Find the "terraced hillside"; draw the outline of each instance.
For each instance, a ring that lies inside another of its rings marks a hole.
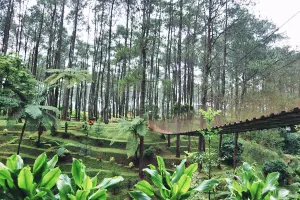
[[[110,191],[112,195],[110,199],[123,199],[127,196],[127,192],[138,180],[138,162],[133,158],[128,158],[126,152],[127,135],[123,135],[117,139],[113,139],[118,132],[117,123],[112,123],[107,125],[101,124],[95,124],[94,131],[90,131],[89,135],[85,134],[88,133],[82,128],[83,122],[68,122],[68,132],[65,134],[64,123],[62,121],[55,134],[50,134],[49,130],[42,133],[41,143],[38,148],[36,143],[37,139],[37,132],[26,132],[21,146],[21,155],[26,163],[33,164],[35,158],[45,151],[50,158],[57,153],[61,154],[58,165],[64,173],[70,174],[72,158],[82,159],[87,168],[87,174],[91,176],[96,175],[100,170],[99,179],[119,175],[123,176],[125,180],[121,184]],[[149,163],[156,164],[155,155],[159,155],[165,158],[166,165],[170,170],[174,169],[174,165],[179,164],[184,155],[184,151],[187,150],[187,138],[183,137],[181,143],[181,147],[182,158],[175,158],[175,138],[172,138],[171,148],[167,148],[167,143],[163,135],[158,134],[154,132],[149,131],[145,138],[144,163],[145,168]],[[11,126],[7,129],[3,120],[1,121],[0,148],[1,148],[0,157],[1,162],[5,162],[5,159],[16,152],[19,140],[20,131],[22,126],[21,123]],[[197,146],[196,137],[192,142],[192,147],[196,152]],[[134,163],[133,167],[128,166],[130,162]],[[115,142],[111,145],[112,140]]]

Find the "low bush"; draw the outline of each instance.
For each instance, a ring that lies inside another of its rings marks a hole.
[[[274,160],[282,158],[280,156],[277,152],[268,149],[254,142],[245,141],[243,142],[244,148],[244,150],[242,154],[242,160],[249,163],[256,163],[260,169],[261,168],[262,168],[266,160]]]
[[[222,143],[222,151],[221,156],[227,164],[231,164],[233,163],[234,149],[234,140],[231,138],[225,138]],[[240,141],[238,141],[237,156],[237,161],[239,161],[241,160],[241,156],[243,152],[243,143]]]
[[[284,153],[291,154],[299,154],[300,152],[300,134],[298,133],[282,133],[284,139],[283,143],[284,141],[283,149]]]
[[[156,152],[154,148],[150,147],[151,148],[146,149],[144,152],[143,156],[146,158],[150,159],[154,157]]]
[[[276,172],[278,172],[280,175],[278,181],[280,185],[284,185],[287,181],[290,176],[291,172],[290,172],[289,168],[284,161],[280,159],[275,159],[277,160],[272,160],[265,163],[263,167],[263,172],[266,177],[269,173]]]

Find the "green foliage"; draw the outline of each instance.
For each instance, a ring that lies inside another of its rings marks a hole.
[[[221,156],[224,160],[226,163],[231,164],[233,163],[234,147],[234,140],[231,138],[225,138],[222,143],[222,149]],[[243,143],[239,141],[238,140],[237,153],[237,161],[240,161],[241,159],[241,155],[243,151]]]
[[[204,119],[206,123],[206,130],[200,131],[200,134],[204,135],[206,141],[207,139],[208,141],[208,152],[202,152],[199,154],[201,159],[200,162],[205,164],[205,169],[207,172],[209,180],[211,177],[211,171],[213,166],[218,164],[218,155],[217,153],[212,151],[211,148],[211,141],[219,132],[219,130],[217,129],[212,129],[213,125],[212,124],[215,117],[221,113],[221,111],[215,111],[211,109],[213,108],[210,108],[206,111],[205,111],[201,109],[200,112]]]
[[[272,172],[278,172],[280,175],[278,180],[280,185],[283,185],[287,180],[290,176],[291,175],[290,172],[289,168],[283,160],[279,159],[275,160],[271,160],[266,162],[263,167],[263,171],[265,175],[267,175]]]
[[[87,81],[91,82],[92,80],[92,78],[90,74],[87,70],[81,70],[68,68],[66,69],[51,69],[47,70],[47,74],[48,73],[51,75],[47,77],[44,82],[50,85],[52,85],[56,84],[59,80],[63,79],[65,81],[64,83],[68,89],[69,88],[73,87],[76,83],[78,83],[82,81]]]
[[[242,160],[247,162],[250,163],[255,163],[260,167],[262,167],[264,164],[265,160],[272,160],[279,159],[280,157],[277,152],[270,150],[254,142],[245,141],[243,142],[244,148],[244,150],[242,154]]]
[[[298,132],[294,133],[290,133],[285,130],[281,130],[281,134],[284,139],[283,143],[283,150],[285,153],[292,154],[299,154],[300,152],[300,133]]]
[[[283,146],[284,138],[280,133],[281,132],[277,129],[272,129],[270,130],[263,130],[254,132],[250,132],[251,141],[255,141],[255,142],[264,146],[265,147],[269,148],[269,149],[281,150]]]
[[[117,135],[112,139],[111,144],[112,145],[117,138],[124,134],[129,134],[127,140],[126,149],[128,158],[134,155],[137,150],[138,146],[138,137],[141,136],[145,136],[147,132],[147,128],[144,119],[140,117],[136,117],[131,121],[129,121],[125,119],[121,119],[119,123],[118,124],[118,128],[119,130],[118,135]]]
[[[185,105],[181,105],[180,110],[180,114],[183,114],[190,113],[194,112],[194,110],[193,106],[188,104],[183,104]],[[173,113],[175,114],[179,114],[179,104],[176,102],[173,106]]]
[[[112,178],[104,178],[101,183],[97,184],[97,175],[92,178],[86,175],[85,169],[86,169],[85,165],[80,161],[76,159],[73,160],[71,172],[73,178],[69,178],[66,174],[61,174],[59,167],[55,167],[59,157],[56,155],[50,160],[48,161],[46,154],[44,153],[37,157],[32,168],[24,165],[22,158],[18,155],[14,155],[8,158],[5,165],[0,162],[0,198],[20,200],[55,199],[67,200],[71,199],[80,200],[106,200],[106,189],[124,180],[120,175]],[[56,194],[55,184],[57,186],[58,194]],[[74,183],[71,183],[73,179]]]
[[[37,157],[31,169],[29,166],[24,166],[22,158],[18,155],[14,155],[8,158],[5,165],[0,162],[0,195],[8,199],[18,199],[22,200],[24,199],[28,200],[41,199],[54,199],[53,188],[58,180],[61,172],[59,168],[55,166],[59,156],[54,156],[49,162],[45,153],[44,153]]]
[[[72,165],[72,169],[71,170],[72,174],[72,178],[70,178],[66,175],[60,175],[59,179],[57,183],[57,187],[59,192],[60,199],[63,200],[73,199],[75,200],[80,199],[86,200],[84,199],[95,200],[106,200],[106,192],[108,188],[124,180],[121,176],[117,176],[112,178],[106,178],[99,184],[97,184],[97,175],[91,179],[86,173],[86,168],[84,164],[80,161],[74,158]],[[71,180],[75,180],[73,185]],[[76,186],[75,188],[71,187],[75,184]]]
[[[149,148],[144,151],[144,155],[142,155],[146,158],[150,158],[149,159],[154,157],[155,155],[156,150],[155,149],[150,147],[151,148]]]
[[[265,179],[262,175],[257,174],[254,168],[247,163],[242,163],[244,164],[235,170],[237,175],[232,178],[226,178],[226,182],[231,193],[231,198],[237,200],[253,199],[258,200],[262,200],[281,199],[288,195],[289,192],[286,190],[278,190],[278,183],[279,173],[275,172],[269,173]]]
[[[4,82],[0,81],[0,108],[7,108],[18,107],[25,99],[29,99],[36,94],[37,81],[35,79],[28,71],[27,73],[27,68],[23,65],[21,60],[18,56],[10,55],[5,56],[0,54],[0,80],[5,80]],[[21,99],[19,94],[22,95]]]
[[[196,192],[207,192],[213,189],[219,182],[216,180],[207,180],[203,181],[200,185],[194,188],[191,187],[192,177],[193,174],[198,168],[196,163],[191,165],[187,169],[185,166],[186,159],[182,160],[182,162],[176,167],[176,171],[172,174],[167,171],[165,165],[163,158],[159,156],[157,156],[158,169],[154,165],[149,165],[149,168],[143,169],[143,171],[149,174],[154,187],[149,182],[145,180],[138,182],[135,186],[136,190],[129,193],[132,198],[136,200],[143,200],[156,198],[157,199],[168,199],[177,200],[181,199],[183,200],[188,198],[192,194]]]

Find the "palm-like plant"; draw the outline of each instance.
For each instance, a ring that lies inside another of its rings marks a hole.
[[[124,134],[128,134],[126,148],[127,156],[130,157],[136,154],[139,146],[139,157],[139,174],[142,179],[142,176],[143,151],[144,145],[144,136],[145,136],[147,132],[147,128],[144,119],[140,117],[135,117],[132,121],[128,121],[122,118],[118,125],[119,131],[118,135],[114,137],[111,143],[111,146],[117,138]],[[138,143],[138,139],[139,137],[140,141]]]
[[[25,119],[24,125],[23,125],[19,142],[17,153],[18,155],[20,152],[20,148],[26,127],[30,130],[38,130],[38,139],[37,143],[40,144],[40,140],[41,134],[42,134],[44,129],[51,129],[52,126],[56,126],[57,120],[55,113],[56,114],[59,112],[57,108],[50,106],[43,105],[43,101],[44,102],[46,97],[45,93],[40,90],[41,91],[37,91],[37,94],[30,99],[25,102],[19,100],[15,98],[10,98],[12,102],[15,102],[15,112],[10,116],[8,120],[10,121],[14,121],[18,119],[23,118]]]
[[[69,98],[70,90],[74,85],[83,81],[92,81],[92,78],[90,74],[87,70],[80,70],[68,68],[66,69],[50,69],[46,71],[49,75],[44,82],[50,85],[55,85],[58,81],[63,80],[64,82],[65,87],[64,92],[64,105],[63,110],[62,119],[65,120],[67,119],[69,103]]]

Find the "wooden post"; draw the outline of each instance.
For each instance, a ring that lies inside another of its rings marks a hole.
[[[190,152],[191,152],[191,142],[190,135],[188,135],[188,142],[187,151]]]
[[[144,140],[144,136],[140,136],[140,140],[139,153],[139,178],[142,179],[143,179],[143,170],[142,172],[143,164],[143,156]]]
[[[219,158],[221,158],[222,154],[222,133],[220,133],[219,136]],[[221,166],[219,161],[218,166],[218,168],[221,169]]]
[[[203,149],[203,136],[204,135],[200,134],[198,140],[198,152],[201,152]],[[202,167],[202,163],[198,163],[198,169],[200,169],[201,171]]]
[[[170,141],[170,137],[169,133],[167,137],[168,143],[168,147],[170,147],[171,146]]]
[[[233,166],[234,170],[237,166],[237,156],[236,158],[237,154],[237,150],[238,146],[237,148],[238,142],[238,133],[235,133],[234,138],[234,151]]]
[[[179,159],[180,155],[180,134],[177,134],[176,137],[176,157],[178,157]]]

